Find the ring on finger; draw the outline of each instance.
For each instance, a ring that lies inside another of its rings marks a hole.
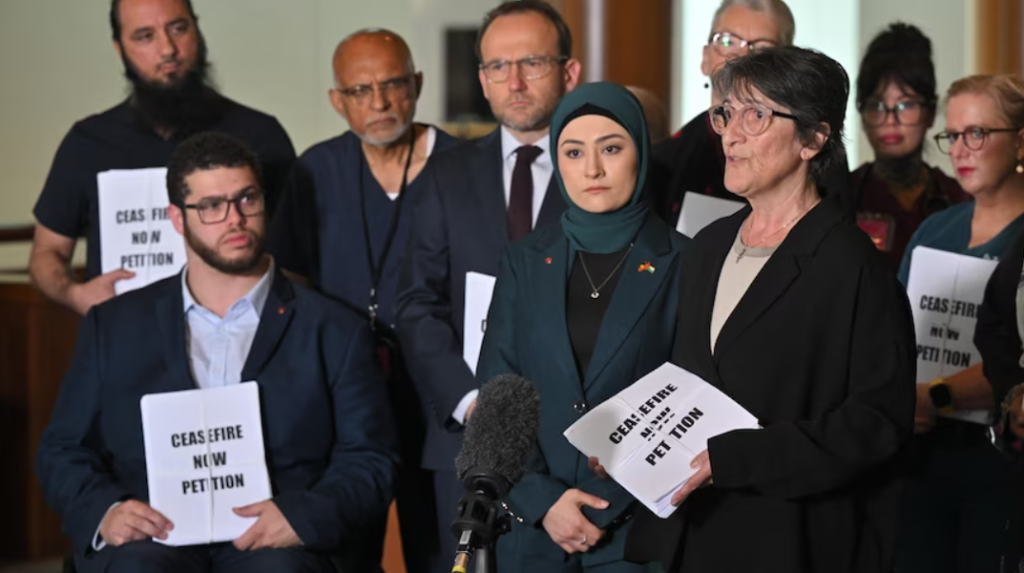
[[[579,544],[585,546],[587,545],[587,537],[585,534],[582,539],[582,540],[579,541]]]

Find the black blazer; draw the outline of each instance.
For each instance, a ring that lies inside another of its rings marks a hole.
[[[407,252],[401,273],[397,303],[397,327],[409,373],[423,401],[429,405],[433,421],[428,421],[423,464],[428,469],[451,470],[461,443],[461,431],[452,423],[451,414],[465,395],[478,386],[472,372],[463,360],[463,339],[466,273],[470,271],[496,276],[502,251],[508,245],[507,212],[504,190],[500,129],[482,138],[468,142],[434,156],[423,173],[434,180],[419,195]],[[553,176],[534,228],[555,224],[566,207]]]
[[[982,356],[984,374],[992,385],[995,402],[998,406],[1012,388],[1024,381],[1024,370],[1021,366],[1022,343],[1017,326],[1016,298],[1024,264],[1024,233],[1020,233],[1003,256],[987,285],[983,301],[979,311],[974,342]]]
[[[764,429],[726,433],[708,442],[714,485],[694,493],[669,520],[661,520],[646,511],[638,516],[628,541],[627,559],[664,561],[669,571],[711,573],[762,570],[785,572],[889,572],[891,568],[901,487],[891,462],[912,433],[915,398],[915,341],[911,313],[904,291],[869,239],[853,223],[837,200],[820,201],[793,229],[751,285],[721,330],[714,356],[710,349],[710,324],[720,272],[750,207],[708,226],[695,239],[685,258],[674,362],[712,383],[754,414]]]
[[[365,538],[367,523],[376,523],[391,503],[398,459],[386,391],[374,359],[371,336],[362,317],[276,273],[241,378],[259,385],[266,457],[275,503],[308,549],[332,552],[353,560],[365,558],[360,567],[375,567],[380,559],[380,539]],[[76,551],[85,555],[110,504],[128,499],[149,500],[139,401],[144,394],[195,389],[187,355],[181,274],[94,306],[82,321],[72,364],[63,381],[50,423],[42,437],[37,462],[40,484],[49,505],[61,516],[64,530]]]

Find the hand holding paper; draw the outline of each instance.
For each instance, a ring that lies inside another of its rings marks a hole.
[[[594,408],[564,432],[564,436],[583,454],[593,458],[592,467],[599,476],[603,470],[639,501],[660,517],[668,517],[675,509],[673,502],[685,497],[711,478],[711,468],[706,453],[709,438],[737,429],[754,429],[758,420],[719,390],[692,374],[672,364],[666,363],[607,401]]]
[[[234,513],[240,517],[249,518],[259,518],[241,537],[234,541],[234,546],[241,551],[253,551],[265,548],[286,548],[300,545],[301,541],[283,514],[273,501],[269,500],[234,509]]]
[[[143,540],[150,537],[162,540],[167,540],[167,532],[173,530],[173,524],[159,512],[153,509],[147,504],[137,500],[128,500],[111,509],[104,518],[100,527],[100,535],[104,543],[114,547],[133,541]]]
[[[690,462],[690,467],[698,471],[688,479],[681,489],[674,494],[671,500],[671,505],[678,506],[686,500],[692,492],[701,487],[712,484],[712,475],[709,452],[705,450]]]

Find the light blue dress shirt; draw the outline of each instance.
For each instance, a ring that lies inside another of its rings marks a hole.
[[[250,351],[271,286],[274,266],[272,261],[266,273],[249,292],[230,307],[223,318],[196,302],[187,286],[187,265],[182,273],[183,308],[186,321],[186,341],[193,378],[199,388],[206,389],[223,387],[241,382],[241,374]]]

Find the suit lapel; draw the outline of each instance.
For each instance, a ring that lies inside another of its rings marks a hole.
[[[715,348],[714,363],[719,364],[723,355],[734,342],[762,316],[770,309],[800,275],[800,261],[813,257],[824,238],[841,221],[848,218],[848,214],[841,204],[842,198],[832,195],[824,198],[795,225],[751,284],[723,326]],[[735,238],[735,233],[731,238],[717,237],[718,243],[730,245],[725,251],[731,254],[731,246]],[[738,213],[739,223],[731,230],[738,233],[739,225],[749,212],[749,207]],[[713,274],[716,278],[715,291],[719,272]],[[720,271],[724,261],[718,261]]]
[[[292,301],[295,296],[292,286],[288,281],[279,271],[275,270],[272,287],[268,295],[261,313],[259,325],[256,333],[241,376],[241,382],[256,380],[259,375],[276,351],[294,315],[295,311]]]
[[[669,275],[673,259],[678,254],[672,251],[667,228],[649,216],[623,266],[620,278],[602,322],[591,360],[585,375],[584,389],[594,384],[643,315],[652,298]]]
[[[476,154],[470,161],[471,184],[474,194],[480,201],[486,224],[492,231],[500,246],[508,245],[507,207],[505,197],[503,177],[503,161],[499,128],[476,143]]]
[[[534,226],[534,228],[555,224],[559,221],[562,214],[567,208],[565,201],[559,189],[555,175],[552,174],[541,208]]]
[[[197,387],[192,374],[186,347],[185,320],[181,273],[179,273],[176,280],[165,283],[166,289],[155,304],[156,321],[163,342],[161,346],[171,374],[172,384],[171,390],[189,390]]]
[[[535,312],[542,320],[538,333],[547,333],[546,340],[553,345],[551,356],[556,364],[552,365],[563,380],[570,381],[577,389],[581,383],[569,337],[566,319],[566,282],[568,275],[568,240],[559,232],[556,238],[548,245],[538,245],[538,251],[531,264],[538,266],[533,283],[537,294],[533,298],[537,305]]]

